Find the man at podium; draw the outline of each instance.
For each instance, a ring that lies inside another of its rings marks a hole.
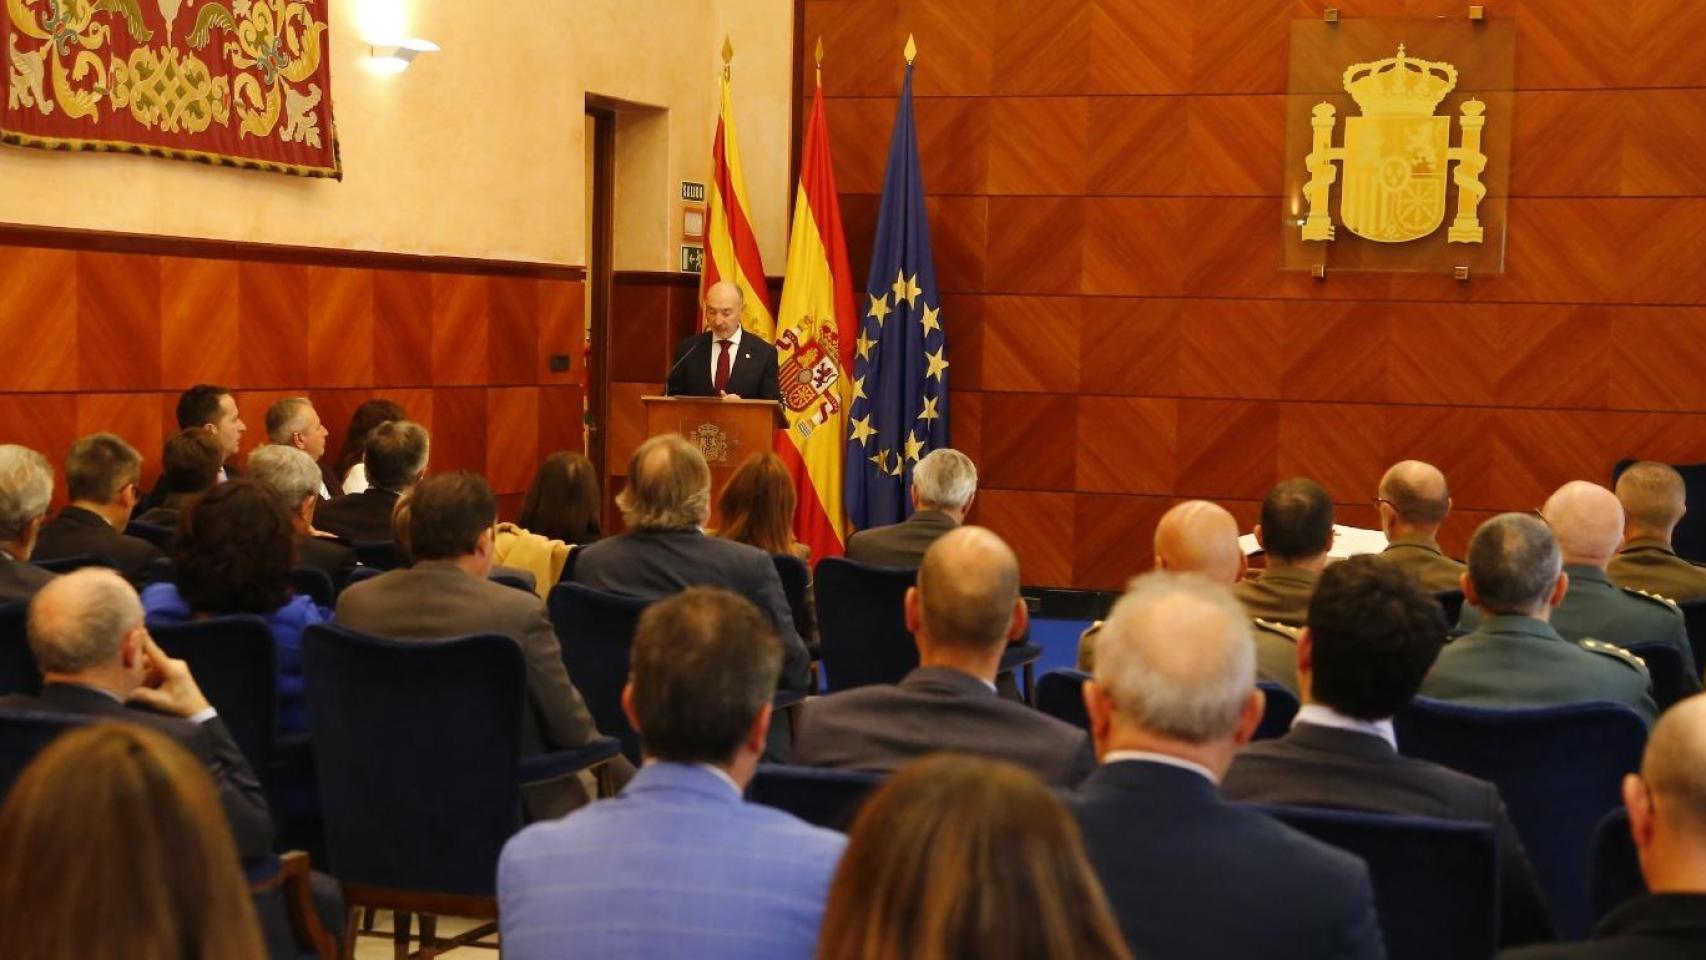
[[[743,330],[741,320],[744,308],[742,289],[732,282],[720,281],[707,290],[703,307],[707,330],[684,339],[677,345],[675,361],[667,377],[666,394],[673,396],[721,397],[731,399],[779,400],[778,357],[775,347],[757,336]]]

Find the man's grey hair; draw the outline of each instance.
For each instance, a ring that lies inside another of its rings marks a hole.
[[[270,441],[274,444],[291,445],[293,434],[306,431],[309,425],[309,413],[314,409],[311,401],[305,397],[291,397],[276,402],[269,407],[265,415],[265,424]]]
[[[1118,714],[1144,730],[1189,743],[1204,744],[1232,737],[1256,681],[1255,648],[1248,615],[1229,588],[1192,573],[1154,572],[1135,578],[1095,637],[1095,680],[1111,698]]]
[[[679,434],[671,433],[652,437],[640,445],[630,459],[628,481],[615,500],[629,530],[681,530],[697,528],[709,517],[711,475],[701,450]]]
[[[28,610],[28,643],[40,670],[45,673],[78,674],[116,659],[125,635],[143,623],[144,611],[135,590],[114,571],[102,568],[84,568],[51,580],[33,597]]]
[[[921,507],[930,509],[955,510],[963,507],[971,500],[977,489],[977,470],[971,459],[964,454],[951,448],[940,448],[929,453],[918,462],[913,471],[913,486]]]
[[[1547,602],[1562,568],[1561,550],[1550,528],[1540,518],[1524,513],[1505,513],[1494,517],[1481,525],[1471,538],[1467,558],[1468,572],[1481,606],[1489,614],[1528,614],[1540,610]]]
[[[296,447],[270,443],[256,448],[248,457],[248,468],[252,477],[271,488],[293,513],[307,497],[318,496],[323,478],[318,465],[311,456]]]
[[[51,465],[42,454],[23,445],[0,445],[0,541],[15,542],[22,539],[29,522],[46,515],[53,492],[54,474]]]

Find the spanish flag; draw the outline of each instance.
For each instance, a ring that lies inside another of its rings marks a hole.
[[[774,339],[776,330],[768,298],[765,272],[750,220],[748,198],[735,130],[727,62],[732,58],[732,47],[725,42],[725,68],[721,76],[721,107],[713,145],[713,182],[708,202],[707,252],[701,282],[701,303],[711,286],[725,279],[736,283],[742,291],[744,303],[742,322],[745,329],[769,341]]]
[[[807,123],[778,323],[779,388],[787,424],[788,443],[778,443],[778,451],[795,477],[798,499],[795,520],[795,536],[811,547],[813,560],[843,554],[847,532],[842,493],[847,411],[850,403],[853,335],[856,329],[855,295],[835,183],[820,82]]]

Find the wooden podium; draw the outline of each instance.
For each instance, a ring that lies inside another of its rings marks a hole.
[[[779,402],[769,400],[725,400],[716,398],[676,396],[643,396],[647,437],[673,432],[680,434],[700,449],[709,464],[712,479],[711,530],[719,526],[717,503],[730,475],[752,454],[772,452],[776,430],[781,422]]]

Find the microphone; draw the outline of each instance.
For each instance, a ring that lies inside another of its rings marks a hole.
[[[699,344],[697,342],[675,362],[666,374],[666,395],[674,395],[669,389],[669,384],[677,371],[685,364],[688,359],[695,355],[698,351]]]

